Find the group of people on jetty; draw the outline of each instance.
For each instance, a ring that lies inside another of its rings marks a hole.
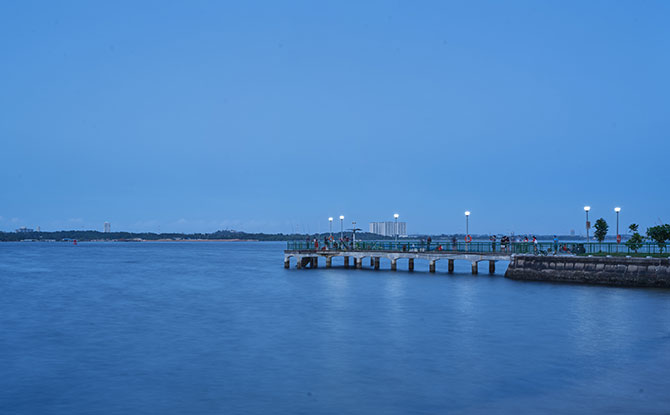
[[[518,237],[513,241],[508,235],[504,235],[500,237],[499,247],[501,252],[506,252],[511,251],[511,244],[512,242],[525,244],[526,247],[532,242],[533,250],[536,254],[538,251],[538,241],[536,236],[532,236],[532,241],[529,238],[529,236],[522,237]],[[496,253],[496,248],[498,244],[496,235],[491,235],[489,239],[491,242],[491,251]]]
[[[490,250],[485,246],[485,242],[479,241],[472,242],[472,238],[465,236],[465,242],[458,242],[456,236],[452,236],[450,243],[446,242],[439,242],[434,245],[431,236],[414,241],[395,242],[391,241],[358,241],[354,242],[347,236],[342,236],[337,240],[332,235],[323,237],[323,241],[316,237],[312,238],[308,236],[306,240],[307,247],[318,251],[335,250],[380,249],[396,250],[400,249],[404,252],[413,251],[483,251],[509,253],[558,254],[570,254],[580,248],[559,242],[558,238],[555,234],[549,246],[544,242],[544,250],[540,246],[536,236],[509,236],[505,235],[499,236],[493,235],[489,236]]]

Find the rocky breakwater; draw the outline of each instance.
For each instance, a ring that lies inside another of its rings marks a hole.
[[[665,258],[601,257],[514,255],[505,274],[506,278],[518,280],[543,281],[642,287],[661,287],[670,288],[670,259]]]

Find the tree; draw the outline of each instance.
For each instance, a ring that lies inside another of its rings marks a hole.
[[[595,230],[594,235],[596,239],[600,242],[604,240],[608,230],[609,226],[606,221],[602,218],[601,218],[596,221],[595,226]]]
[[[670,224],[665,225],[660,225],[652,227],[647,229],[647,236],[652,239],[656,241],[660,249],[661,254],[666,245],[665,242],[666,240],[670,239]]]
[[[630,239],[626,241],[626,245],[628,248],[636,253],[642,247],[643,241],[643,237],[638,233],[638,229],[639,225],[635,224],[630,224],[629,229],[633,234]]]

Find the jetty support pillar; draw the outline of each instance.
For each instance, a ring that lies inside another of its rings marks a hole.
[[[408,261],[408,269],[409,271],[413,271],[414,269],[414,260],[413,258],[409,258]]]
[[[380,268],[380,257],[375,257],[374,260],[374,269],[377,270]]]
[[[495,261],[493,260],[489,260],[489,274],[495,274]]]
[[[397,269],[397,259],[392,259],[391,262],[391,270],[396,271]]]
[[[362,269],[363,258],[354,258],[354,263],[356,268],[358,269]]]
[[[478,273],[478,263],[475,261],[476,262],[472,262],[472,275],[477,275]]]
[[[285,258],[284,263],[284,268],[288,269],[289,267],[290,269],[290,258]]]
[[[313,268],[314,266],[313,257],[302,257],[298,259],[297,264],[297,268],[300,269],[306,268],[310,264]]]
[[[349,256],[344,256],[344,267],[347,268],[349,267]]]
[[[331,268],[332,266],[332,257],[326,257],[326,268]]]
[[[453,273],[454,271],[454,259],[448,259],[448,273]]]
[[[370,257],[370,266],[373,267],[374,265],[374,257]]]
[[[311,267],[314,268],[318,268],[318,257],[312,257],[311,260]]]
[[[436,268],[436,262],[435,260],[431,260],[429,264],[429,272],[434,273]]]

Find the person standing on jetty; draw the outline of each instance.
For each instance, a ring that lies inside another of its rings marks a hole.
[[[554,235],[553,241],[554,245],[554,255],[556,255],[558,251],[558,240],[557,235]]]
[[[496,250],[496,237],[497,236],[493,235],[490,237],[491,243],[491,248],[492,252],[495,252]]]

